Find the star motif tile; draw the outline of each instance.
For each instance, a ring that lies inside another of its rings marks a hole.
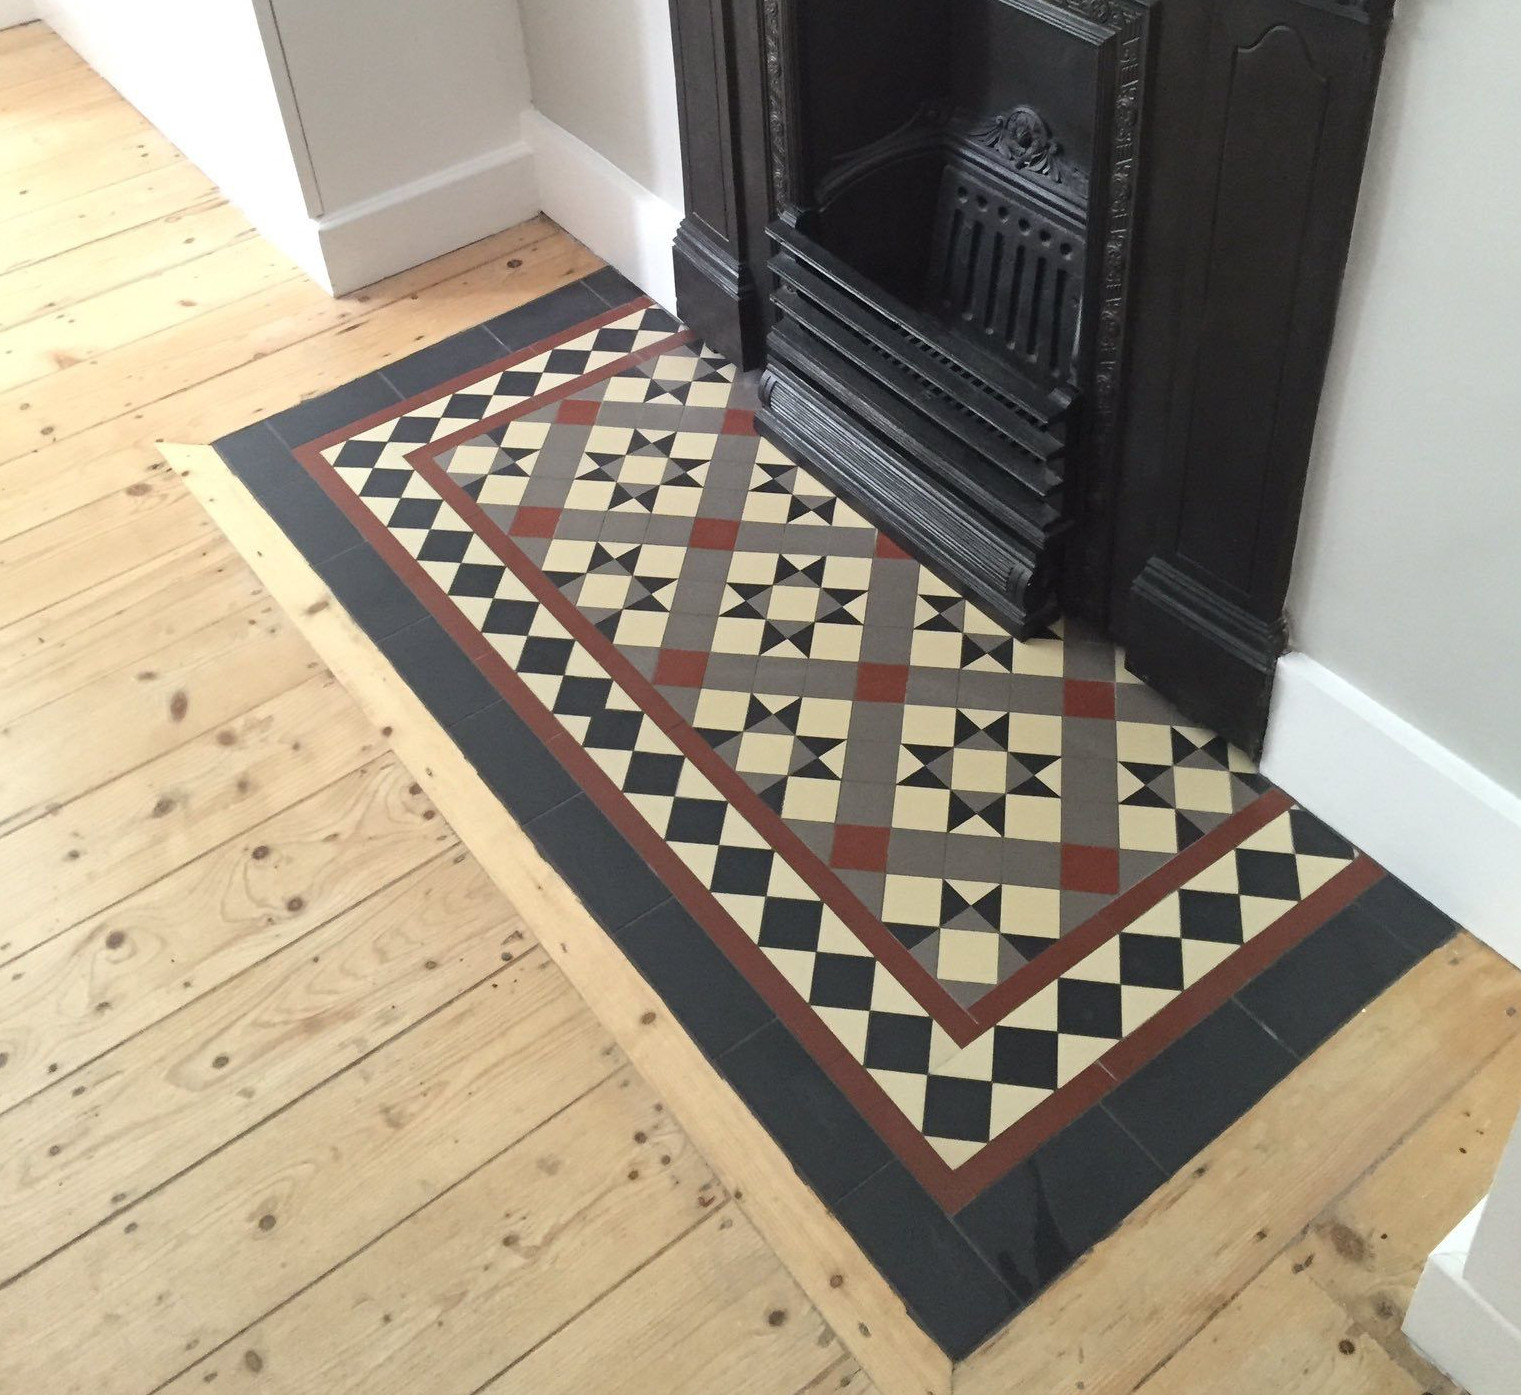
[[[484,370],[477,380],[322,445],[317,463],[441,609],[515,678],[512,701],[596,771],[595,797],[649,831],[652,862],[774,1001],[790,1004],[844,1053],[857,1086],[884,1100],[941,1167],[961,1169],[1154,1024],[1348,870],[1358,853],[1270,788],[1242,753],[1190,724],[1126,672],[1114,646],[1077,622],[1022,641],[950,582],[886,538],[823,478],[754,432],[755,386],[657,309],[644,304]]]

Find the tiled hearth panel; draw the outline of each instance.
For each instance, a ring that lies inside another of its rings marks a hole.
[[[337,429],[300,408],[272,423],[337,513],[353,544],[307,543],[309,554],[341,576],[384,564],[396,616],[416,614],[447,637],[466,699],[433,703],[457,738],[496,694],[503,716],[483,755],[509,788],[554,760],[617,832],[630,875],[621,884],[547,849],[615,933],[658,899],[639,889],[647,867],[707,938],[664,953],[662,988],[683,1020],[700,1019],[721,974],[735,971],[786,1029],[935,1202],[976,1240],[977,1197],[1076,1119],[1091,1132],[1093,1107],[1207,1017],[1218,1032],[1242,987],[1379,881],[1380,869],[1260,777],[1245,755],[1189,723],[1129,674],[1111,642],[1074,624],[1023,642],[881,532],[817,476],[754,433],[754,386],[645,301],[608,310],[517,353],[495,355],[485,326],[462,373],[428,350],[373,387],[352,385],[353,421]],[[405,651],[412,625],[382,645],[419,690],[438,686]],[[1168,1164],[1166,1145],[1119,1139],[1110,1149],[1148,1152],[1147,1175]],[[776,1079],[748,1086],[726,1056],[720,1063],[759,1112]],[[266,502],[278,518],[289,476],[265,473]],[[718,1041],[741,1057],[767,1033]],[[833,1148],[861,1125],[819,1125]],[[283,520],[298,542],[318,509]],[[831,1184],[800,1163],[828,1200]]]

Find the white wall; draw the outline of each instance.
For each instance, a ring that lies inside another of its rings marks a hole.
[[[672,40],[667,0],[521,0],[536,112],[526,130],[535,154],[541,199],[546,212],[664,305],[675,305],[670,245],[681,217],[683,194]]]
[[[38,17],[38,0],[0,0],[0,30],[30,21]]]
[[[1513,241],[1521,216],[1521,161],[1515,145],[1521,110],[1514,56],[1521,51],[1521,7],[1508,0],[1402,0],[1397,6],[1320,422],[1290,600],[1291,645],[1301,656],[1282,665],[1266,762],[1267,771],[1450,911],[1521,958],[1521,875],[1493,861],[1500,854],[1521,865],[1521,582],[1521,262]],[[1480,867],[1473,846],[1476,830],[1489,859]]]
[[[340,294],[520,221],[540,211],[531,152],[522,140],[521,122],[531,97],[516,0],[210,0],[41,0],[45,19],[239,205],[257,226],[322,282]]]
[[[683,194],[673,55],[668,0],[521,0],[535,102],[539,112],[591,147],[643,187],[672,205],[681,206]]]

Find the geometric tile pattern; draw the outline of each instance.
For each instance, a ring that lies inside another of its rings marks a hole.
[[[718,354],[691,343],[659,309],[637,308],[324,446],[325,465],[589,758],[760,959],[949,1168],[959,1167],[1085,1072],[1351,863],[1357,853],[1304,811],[1289,807],[1175,885],[1165,885],[1174,858],[1217,829],[1227,834],[1268,787],[1241,753],[1191,725],[1128,673],[1110,641],[1069,625],[1024,642],[886,537],[818,478],[753,432],[753,391]],[[1041,971],[1041,957],[1153,884],[1132,917],[1056,972]]]

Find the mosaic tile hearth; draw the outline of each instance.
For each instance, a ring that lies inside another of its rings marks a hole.
[[[818,475],[755,432],[755,386],[647,301],[604,311],[520,352],[477,361],[445,382],[291,447],[310,477],[656,876],[947,1216],[969,1204],[1382,878],[1381,869],[1265,781],[1244,754],[1191,724],[1129,673],[1111,641],[1073,622],[1024,641],[893,541]]]

